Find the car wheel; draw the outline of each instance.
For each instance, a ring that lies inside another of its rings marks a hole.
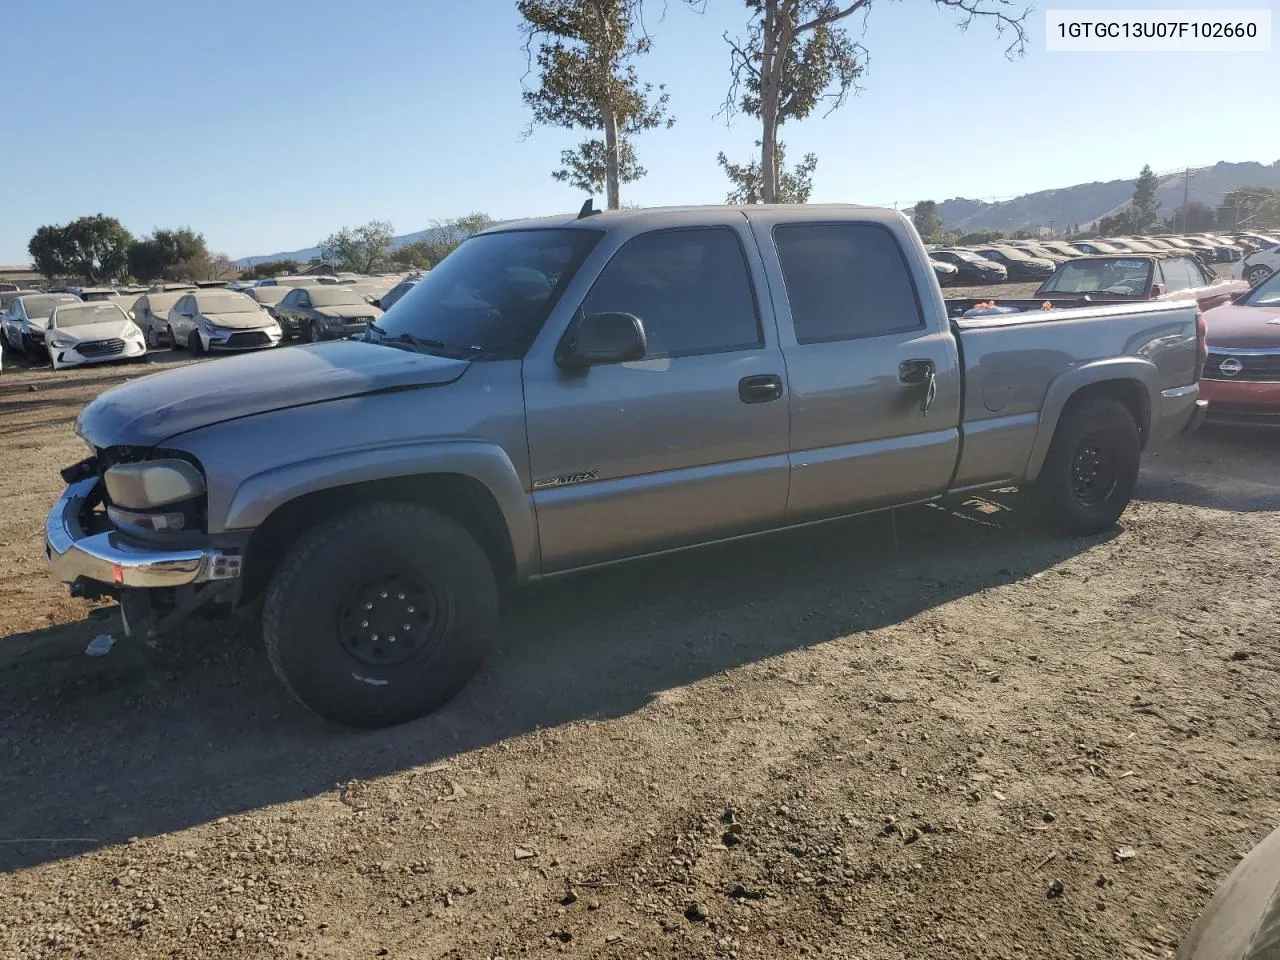
[[[1245,274],[1245,279],[1250,285],[1255,286],[1259,284],[1272,274],[1272,270],[1263,264],[1257,264],[1250,267]]]
[[[179,350],[183,348],[183,346],[175,335],[171,325],[167,327],[168,336],[172,349]]]
[[[190,355],[198,357],[204,353],[203,345],[198,332],[193,331],[190,335],[187,342],[187,348]]]
[[[309,320],[307,326],[307,338],[310,343],[319,343],[323,339],[318,324],[313,320]]]
[[[1130,502],[1138,474],[1141,445],[1138,427],[1129,409],[1120,400],[1105,396],[1087,396],[1070,402],[1062,414],[1034,489],[1042,520],[1051,531],[1064,536],[1082,536],[1101,532],[1112,527]]]
[[[410,504],[377,502],[310,529],[291,549],[268,587],[263,612],[263,631],[267,651],[277,676],[299,701],[321,717],[347,726],[371,728],[403,723],[432,711],[454,696],[469,680],[483,660],[497,620],[498,592],[491,564],[481,547],[461,526],[432,509]]]
[[[153,327],[152,328],[149,324],[145,336],[146,344],[149,350],[154,350],[159,348],[158,338]]]

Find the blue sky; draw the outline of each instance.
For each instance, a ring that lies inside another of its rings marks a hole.
[[[12,121],[0,173],[0,263],[26,262],[26,242],[38,226],[100,211],[117,217],[136,234],[184,224],[204,233],[211,249],[238,257],[308,246],[343,225],[385,218],[401,233],[477,209],[502,219],[576,209],[583,196],[551,179],[561,149],[576,142],[577,134],[541,128],[522,140],[528,117],[519,96],[525,65],[513,0],[269,0],[192,4],[161,0],[12,0],[6,13],[0,80]],[[924,0],[876,0],[862,39],[872,55],[863,92],[830,118],[816,116],[782,131],[791,157],[818,152],[815,200],[885,203],[954,197],[1000,197],[1085,181],[1132,177],[1146,161],[1159,171],[1226,160],[1280,160],[1280,47],[1267,54],[1074,54],[1045,52],[1043,9],[1114,7],[1102,0],[1050,0],[1031,14],[1031,51],[1022,62],[1003,59],[1004,43],[983,23],[960,33],[952,15]],[[715,116],[727,87],[728,56],[720,34],[742,30],[745,10],[739,0],[710,0],[701,16],[671,0],[664,20],[652,23],[656,49],[638,65],[645,78],[668,84],[677,125],[642,137],[637,148],[650,176],[623,189],[623,200],[647,205],[722,201],[727,185],[714,159],[719,149],[745,161],[756,134],[748,117],[729,125]],[[1125,8],[1218,8],[1223,0],[1126,0]],[[1276,9],[1277,0],[1238,0],[1230,6]]]

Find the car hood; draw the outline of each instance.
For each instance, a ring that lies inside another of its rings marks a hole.
[[[237,356],[187,366],[145,377],[104,392],[83,410],[76,424],[76,432],[94,446],[152,446],[181,433],[217,423],[281,409],[380,392],[428,387],[453,382],[467,370],[471,361],[439,357],[358,341],[347,340]]]
[[[123,338],[139,328],[132,321],[125,319],[111,320],[88,324],[81,324],[70,327],[46,328],[46,337],[61,336],[80,342]]]
[[[273,325],[273,319],[262,311],[220,314],[204,314],[205,319],[212,325],[228,329],[247,330],[257,329]]]
[[[337,305],[317,307],[313,308],[315,312],[322,316],[337,318],[346,318],[350,319],[361,318],[376,318],[379,312],[372,304],[367,303],[360,305],[355,304],[347,305]]]
[[[1251,306],[1229,303],[1207,311],[1204,315],[1209,346],[1247,349],[1280,349],[1280,306]]]

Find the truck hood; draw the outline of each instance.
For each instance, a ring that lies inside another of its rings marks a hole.
[[[1263,349],[1280,349],[1280,306],[1251,306],[1228,303],[1208,311],[1204,314],[1208,343],[1215,348]]]
[[[174,436],[209,425],[281,409],[386,391],[421,388],[449,383],[461,377],[471,362],[429,355],[358,341],[342,341],[286,348],[199,363],[144,377],[105,392],[83,409],[76,423],[76,432],[95,447],[155,445]]]

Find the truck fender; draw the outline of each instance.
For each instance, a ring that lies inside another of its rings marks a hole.
[[[493,496],[505,521],[514,556],[516,577],[522,580],[537,573],[538,549],[535,517],[532,502],[511,460],[500,446],[482,441],[450,440],[340,452],[279,467],[250,476],[238,486],[229,505],[224,530],[251,530],[262,524],[277,508],[302,496],[341,486],[432,474],[452,474],[465,476],[481,483]]]
[[[1063,411],[1072,397],[1085,388],[1103,383],[1128,381],[1137,384],[1145,399],[1145,414],[1137,424],[1145,442],[1150,428],[1150,412],[1157,408],[1161,387],[1161,376],[1157,367],[1148,360],[1131,356],[1121,356],[1090,361],[1071,367],[1051,381],[1042,404],[1037,429],[1024,476],[1026,483],[1035,482],[1047,457],[1049,448]]]

